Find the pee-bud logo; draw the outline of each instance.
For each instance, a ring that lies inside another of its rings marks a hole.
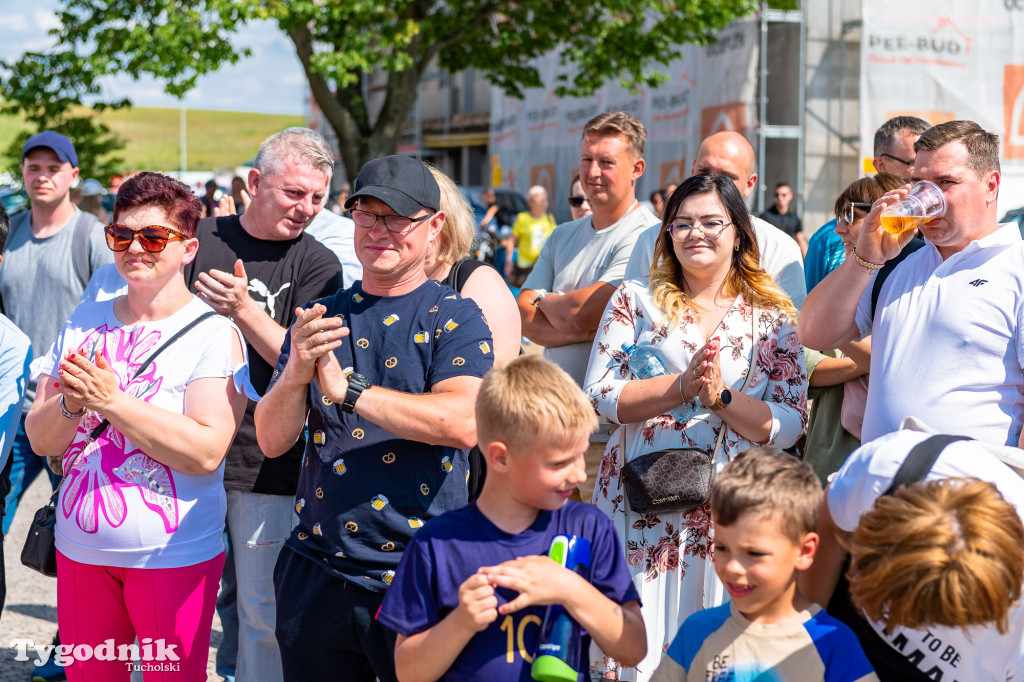
[[[53,661],[57,666],[65,667],[77,661],[88,661],[94,659],[101,661],[121,661],[131,664],[138,661],[146,663],[157,662],[179,662],[180,658],[176,651],[178,644],[166,644],[164,639],[143,638],[139,644],[126,644],[116,645],[114,639],[108,639],[96,647],[86,644],[36,645],[32,639],[13,639],[9,647],[16,650],[15,661],[30,661],[30,651],[35,653],[36,659],[32,662],[37,666],[45,665],[53,656]]]

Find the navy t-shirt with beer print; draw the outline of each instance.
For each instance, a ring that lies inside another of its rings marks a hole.
[[[427,520],[468,503],[468,451],[406,440],[356,414],[348,414],[322,394],[314,381],[310,386],[309,434],[296,495],[297,524],[286,544],[292,550],[321,564],[325,571],[376,592],[385,591],[411,537]],[[386,298],[362,292],[361,283],[318,301],[327,307],[325,317],[341,315],[351,331],[335,352],[342,368],[364,374],[373,385],[411,394],[427,394],[435,383],[458,376],[482,377],[493,365],[492,337],[478,305],[432,279],[408,294]],[[290,355],[290,330],[273,376],[272,385]]]

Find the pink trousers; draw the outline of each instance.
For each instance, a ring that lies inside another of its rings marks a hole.
[[[75,661],[65,669],[69,682],[128,681],[133,668],[118,651],[138,639],[142,661],[138,663],[146,681],[205,682],[213,616],[225,555],[221,554],[205,562],[187,567],[160,569],[123,568],[78,563],[57,552],[58,624],[62,643]]]

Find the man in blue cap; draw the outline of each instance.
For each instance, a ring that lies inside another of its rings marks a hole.
[[[354,246],[364,274],[352,287],[299,308],[285,339],[269,390],[256,408],[255,421],[259,445],[269,458],[285,453],[300,436],[308,419],[309,434],[295,500],[299,520],[278,560],[274,574],[277,600],[276,630],[286,680],[394,681],[394,634],[374,620],[408,540],[428,519],[467,504],[468,449],[476,443],[474,403],[483,375],[493,366],[492,338],[479,308],[446,286],[427,278],[424,267],[429,245],[440,233],[446,217],[440,206],[440,190],[429,169],[413,158],[397,155],[377,159],[365,164],[345,205],[355,224]]]
[[[71,201],[70,192],[79,174],[77,153],[71,141],[60,133],[47,130],[30,137],[23,149],[21,168],[24,186],[31,203],[31,210],[13,218],[3,258],[4,266],[0,271],[0,297],[5,313],[31,340],[33,356],[33,376],[28,385],[19,428],[13,440],[11,455],[10,484],[2,530],[7,532],[23,493],[44,467],[44,459],[33,453],[24,429],[24,416],[35,397],[36,364],[43,358],[79,302],[91,274],[102,265],[113,262],[112,252],[107,248],[101,224],[94,215],[80,211]],[[60,477],[50,473],[51,483],[55,486]],[[64,679],[39,673],[42,679]]]

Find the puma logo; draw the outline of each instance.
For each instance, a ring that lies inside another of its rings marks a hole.
[[[282,284],[276,293],[271,294],[268,286],[255,277],[249,280],[248,290],[265,298],[265,302],[261,302],[257,301],[270,315],[276,319],[276,307],[275,303],[278,296],[287,288],[291,286],[290,282]]]

